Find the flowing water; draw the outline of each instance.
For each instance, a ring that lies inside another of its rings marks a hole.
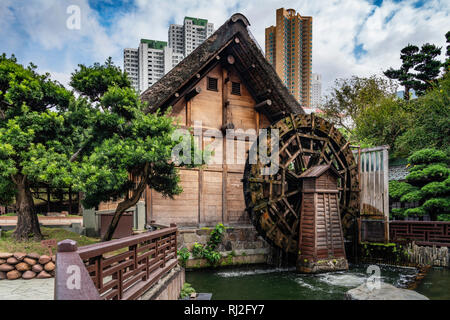
[[[186,272],[186,282],[190,283],[198,292],[205,292],[212,293],[212,300],[262,300],[266,299],[281,300],[343,300],[345,292],[364,283],[371,274],[366,273],[367,266],[361,265],[352,265],[349,271],[310,275],[296,273],[294,268],[275,268],[267,266],[251,266],[229,269],[190,271]],[[381,280],[399,287],[406,287],[415,277],[417,270],[412,268],[401,268],[386,266],[380,266],[381,272]]]

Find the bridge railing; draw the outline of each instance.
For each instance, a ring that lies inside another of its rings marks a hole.
[[[393,242],[405,241],[409,242],[413,241],[418,245],[432,246],[433,245],[450,247],[450,222],[422,221],[389,221],[390,240]]]
[[[72,240],[65,240],[58,243],[58,247],[55,286],[55,300],[130,300],[137,299],[162,277],[177,265],[177,227],[173,223],[170,227],[106,242],[94,244],[77,248],[76,242]]]

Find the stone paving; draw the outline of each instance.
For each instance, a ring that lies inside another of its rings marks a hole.
[[[0,280],[0,300],[53,300],[54,292],[54,278],[47,279],[42,279],[24,280],[20,279],[16,280]]]

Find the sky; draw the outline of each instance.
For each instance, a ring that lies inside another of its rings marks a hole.
[[[450,0],[304,0],[300,1],[246,0],[179,0],[163,1],[141,0],[0,0],[0,53],[15,54],[21,64],[35,63],[40,72],[49,72],[52,78],[67,86],[71,73],[81,64],[90,65],[96,62],[104,62],[109,55],[118,66],[123,67],[123,48],[137,48],[141,38],[167,41],[169,23],[182,24],[185,16],[209,19],[217,30],[233,13],[240,12],[250,20],[250,29],[260,46],[264,48],[265,28],[275,24],[275,12],[278,7],[292,8],[302,15],[313,17],[313,72],[322,75],[323,93],[327,92],[337,78],[347,78],[353,75],[362,76],[380,75],[389,67],[399,68],[401,62],[399,57],[401,49],[410,43],[420,46],[427,42],[443,47],[442,61],[445,53],[445,33],[450,30]],[[80,19],[74,18],[79,8]]]

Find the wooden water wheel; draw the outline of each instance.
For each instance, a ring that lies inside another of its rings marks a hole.
[[[244,175],[244,194],[247,210],[251,220],[261,236],[272,245],[276,246],[287,252],[297,254],[298,250],[300,211],[302,199],[301,185],[299,177],[302,172],[315,165],[326,164],[332,164],[341,176],[338,182],[339,197],[341,218],[344,235],[347,239],[352,237],[352,232],[356,218],[359,213],[359,193],[358,166],[351,150],[350,145],[333,125],[321,118],[312,114],[290,115],[270,126],[267,135],[261,134],[250,150],[249,155],[255,152],[258,156],[256,161],[251,160],[248,155]],[[275,174],[263,175],[261,169],[271,165],[262,163],[258,151],[260,142],[270,144],[270,132],[274,129],[279,129],[279,169]]]

